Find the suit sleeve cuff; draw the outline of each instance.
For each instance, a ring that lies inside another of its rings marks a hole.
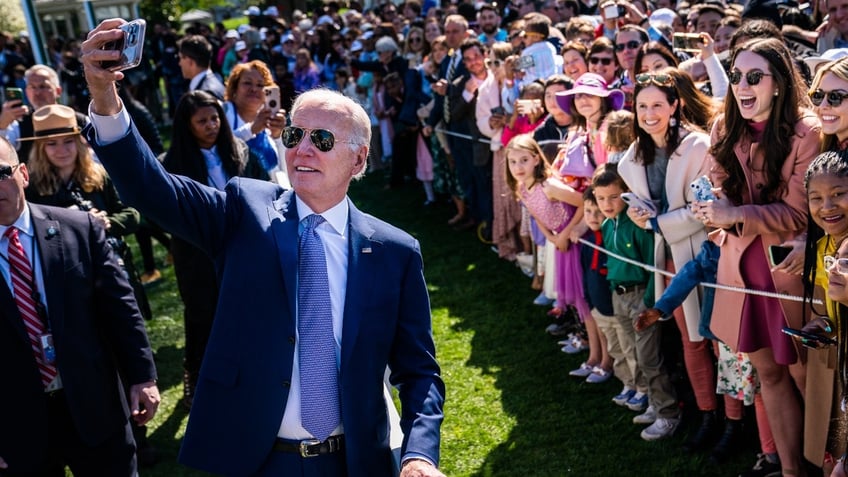
[[[414,453],[408,453],[402,458],[401,463],[401,469],[408,462],[414,460],[420,460],[428,463],[436,467],[437,466],[431,459],[420,454]]]

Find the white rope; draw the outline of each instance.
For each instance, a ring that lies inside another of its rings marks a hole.
[[[435,128],[435,131],[448,135],[469,140],[475,140],[472,136],[464,134],[454,132],[441,128]],[[565,144],[567,141],[551,139],[549,140],[536,141],[541,146],[549,144]],[[492,143],[490,139],[484,136],[482,136],[477,139],[478,142],[489,144]]]
[[[788,301],[803,302],[805,298],[787,294],[742,288],[714,283],[703,282],[699,285],[728,291],[779,299]],[[675,277],[674,273],[646,264],[637,261],[608,250],[584,239],[579,239],[580,243],[595,249],[624,262],[644,269],[650,272],[657,273],[670,277]],[[821,305],[823,301],[816,299],[812,299],[813,304]]]

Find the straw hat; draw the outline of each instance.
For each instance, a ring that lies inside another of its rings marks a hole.
[[[77,124],[76,115],[75,111],[71,108],[63,105],[56,104],[52,104],[41,107],[33,113],[32,118],[34,137],[19,138],[22,140],[30,140],[43,139],[76,135],[80,134],[81,130]]]

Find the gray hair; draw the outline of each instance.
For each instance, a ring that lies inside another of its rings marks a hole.
[[[371,121],[369,115],[361,105],[352,99],[336,91],[325,88],[315,88],[298,95],[291,107],[291,116],[293,117],[307,99],[319,100],[324,109],[345,110],[340,117],[342,123],[347,123],[350,130],[350,141],[348,145],[352,153],[357,153],[362,146],[370,150],[371,134]],[[366,166],[354,177],[358,179],[364,175]]]
[[[382,52],[389,51],[396,52],[400,49],[398,45],[390,36],[383,36],[376,42],[375,47],[376,52]]]
[[[32,75],[37,74],[43,75],[48,77],[48,81],[55,87],[60,87],[61,85],[57,72],[52,68],[46,65],[40,64],[36,64],[25,71],[25,79],[28,83]]]

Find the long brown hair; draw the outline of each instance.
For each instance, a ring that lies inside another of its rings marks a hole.
[[[539,159],[539,163],[534,169],[534,177],[537,183],[546,180],[551,174],[551,170],[550,165],[540,147],[531,134],[522,134],[516,136],[511,139],[505,149],[505,165],[506,183],[517,199],[520,198],[518,183],[509,170],[509,158],[510,152],[514,151],[523,150],[529,152]]]
[[[30,174],[30,186],[40,195],[53,195],[64,185],[56,168],[50,163],[45,150],[47,142],[54,140],[65,140],[63,136],[55,139],[38,139],[31,150],[29,160],[27,164]],[[87,193],[103,189],[106,178],[106,172],[102,165],[95,162],[87,145],[82,140],[81,134],[73,135],[77,150],[77,156],[74,170],[71,177],[72,181],[80,186],[83,191]]]
[[[800,109],[809,106],[809,100],[796,85],[804,84],[795,67],[787,47],[779,40],[772,38],[750,40],[734,50],[732,54],[731,65],[735,65],[739,52],[748,51],[761,57],[769,64],[768,68],[777,89],[771,112],[767,120],[760,145],[765,155],[764,172],[766,183],[760,191],[759,201],[767,203],[777,200],[784,185],[781,175],[781,170],[791,151],[795,125],[800,119]],[[726,99],[721,127],[722,131],[709,151],[715,160],[728,174],[722,185],[723,191],[734,205],[742,205],[742,195],[747,186],[744,171],[734,152],[735,145],[742,140],[752,141],[748,121],[741,115],[732,87]]]
[[[848,57],[835,61],[826,63],[817,71],[810,87],[810,91],[818,90],[820,86],[825,74],[830,73],[836,77],[844,81],[848,81]],[[839,138],[834,134],[824,134],[822,131],[822,136],[821,152],[830,151],[834,151],[839,149]]]

